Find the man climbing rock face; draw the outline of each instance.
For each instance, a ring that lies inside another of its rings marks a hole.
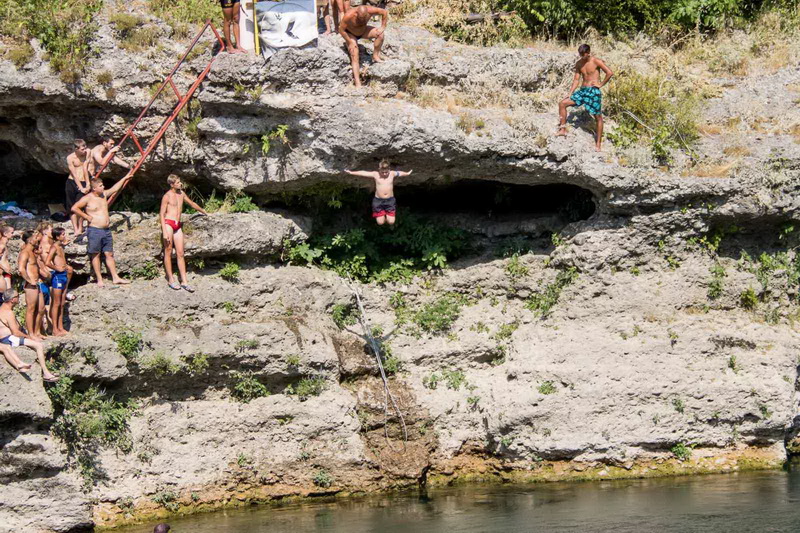
[[[350,10],[344,15],[337,29],[344,39],[350,56],[355,86],[361,88],[359,50],[357,43],[358,39],[365,38],[374,40],[373,62],[382,62],[381,51],[384,40],[384,34],[388,21],[388,10],[369,6],[360,6]],[[367,24],[374,15],[380,15],[382,18],[381,27],[375,27]]]
[[[600,90],[612,77],[613,73],[602,60],[591,55],[590,46],[583,43],[578,50],[580,58],[574,68],[574,76],[570,91],[570,95],[562,100],[559,105],[559,112],[560,118],[557,136],[566,136],[567,108],[571,106],[584,106],[590,115],[594,116],[596,121],[596,151],[601,151],[601,146],[603,130],[602,101],[602,95]],[[604,80],[600,83],[600,70],[606,74]],[[579,84],[583,85],[576,91]]]
[[[396,201],[393,191],[394,178],[409,176],[413,171],[404,172],[390,170],[388,161],[384,159],[380,162],[378,171],[354,171],[346,170],[346,174],[362,177],[370,178],[375,180],[375,195],[372,201],[372,215],[378,225],[382,225],[386,223],[393,225],[396,218]]]

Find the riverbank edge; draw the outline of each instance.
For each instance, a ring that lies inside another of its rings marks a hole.
[[[568,461],[511,462],[500,458],[468,453],[461,454],[431,468],[425,479],[429,487],[476,483],[540,483],[560,481],[589,481],[635,479],[781,469],[787,464],[786,450],[781,444],[769,447],[746,446],[721,450],[714,448],[693,449],[689,458],[679,459],[670,454],[657,457],[614,464]],[[390,487],[363,487],[349,486],[322,488],[313,485],[301,487],[281,484],[257,485],[247,481],[182,490],[170,501],[152,496],[121,502],[99,502],[92,511],[96,531],[104,531],[148,521],[254,505],[292,502],[324,497],[347,498],[361,495],[407,489],[418,485],[420,480],[398,480]]]

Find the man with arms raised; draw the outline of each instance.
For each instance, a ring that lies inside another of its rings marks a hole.
[[[603,130],[602,101],[602,95],[600,90],[612,77],[613,73],[602,60],[591,55],[589,44],[582,44],[578,50],[580,57],[574,68],[574,76],[570,91],[570,95],[561,101],[559,105],[559,112],[560,118],[558,136],[566,136],[567,107],[583,105],[586,109],[596,120],[596,151],[601,151],[601,146]],[[604,80],[600,83],[600,74],[601,70],[605,75]],[[583,85],[576,91],[579,84]]]
[[[72,210],[73,205],[83,196],[89,192],[89,182],[90,176],[89,165],[91,161],[91,157],[87,148],[85,141],[77,138],[74,142],[74,152],[67,156],[67,162],[70,174],[65,185],[65,206],[70,216],[75,236],[82,236],[83,230],[83,223],[80,219]]]
[[[109,137],[104,137],[100,144],[94,147],[91,151],[91,160],[89,164],[90,174],[94,174],[97,170],[103,166],[107,159],[111,159],[111,162],[125,169],[131,169],[130,163],[118,154],[120,147],[115,145],[115,141]]]
[[[365,38],[374,40],[373,62],[382,62],[381,50],[384,39],[384,34],[388,21],[388,11],[384,9],[363,5],[348,11],[341,20],[338,30],[344,39],[350,56],[355,86],[361,88],[359,50],[357,43],[358,39]],[[380,27],[371,26],[367,24],[374,15],[379,15],[383,18]]]
[[[49,382],[57,381],[58,377],[50,372],[47,368],[42,344],[24,333],[21,329],[14,313],[13,309],[19,302],[19,295],[13,288],[3,292],[3,302],[0,306],[0,342],[6,350],[15,347],[24,346],[34,350],[37,355],[37,359],[42,369],[43,379]],[[11,349],[12,358],[6,355],[7,360],[19,371],[27,371],[31,366],[23,364]]]
[[[131,178],[130,172],[106,192],[102,179],[91,179],[91,193],[80,199],[72,208],[73,213],[88,221],[87,235],[88,241],[87,251],[91,258],[92,267],[99,287],[104,287],[101,271],[101,264],[100,253],[104,254],[107,268],[114,284],[129,284],[130,282],[119,277],[116,268],[113,252],[113,241],[112,234],[109,228],[110,224],[108,205]]]
[[[188,285],[184,255],[184,236],[181,219],[184,202],[201,213],[207,215],[203,209],[188,197],[182,189],[182,183],[179,177],[173,174],[167,178],[170,189],[162,198],[159,218],[162,230],[164,245],[164,266],[169,287],[175,290],[183,289],[189,292],[194,292],[193,288]],[[178,268],[181,282],[180,286],[175,282],[172,267],[172,249],[175,249]]]
[[[24,282],[23,288],[26,300],[26,327],[30,338],[36,341],[42,340],[42,327],[45,310],[44,297],[39,288],[40,273],[37,254],[37,249],[42,237],[40,231],[27,231],[22,234],[23,246],[18,255],[18,271]]]
[[[395,178],[400,177],[404,177],[410,175],[413,171],[404,172],[389,170],[389,165],[388,160],[384,159],[380,161],[378,171],[354,171],[346,170],[346,174],[374,179],[375,181],[375,196],[372,201],[372,215],[379,226],[385,224],[394,225],[396,217],[396,200],[393,193],[393,183]]]

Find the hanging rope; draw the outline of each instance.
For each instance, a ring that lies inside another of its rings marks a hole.
[[[384,433],[387,443],[391,449],[396,449],[392,445],[388,435],[389,405],[391,404],[392,408],[399,418],[403,434],[403,452],[405,452],[408,437],[406,424],[401,411],[389,387],[389,383],[382,362],[383,350],[372,334],[367,318],[359,290],[350,280],[347,284],[355,296],[359,312],[359,322],[375,356],[376,362],[383,382],[384,390]]]

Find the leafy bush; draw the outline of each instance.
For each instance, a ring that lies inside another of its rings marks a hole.
[[[137,407],[134,402],[119,402],[94,386],[83,392],[75,391],[73,378],[65,376],[47,390],[54,409],[53,434],[65,443],[70,460],[74,460],[81,471],[87,486],[91,485],[96,476],[95,458],[99,447],[111,447],[127,453],[132,449],[129,422]]]
[[[326,386],[325,379],[321,376],[309,376],[301,379],[294,385],[287,386],[286,393],[292,395],[296,395],[302,402],[313,396],[318,396],[325,390]]]
[[[383,362],[384,371],[388,375],[393,375],[403,370],[403,363],[397,356],[393,355],[388,355]]]
[[[18,68],[20,68],[27,64],[34,56],[34,51],[32,47],[29,43],[20,43],[19,45],[8,48],[6,52],[6,58],[14,64]]]
[[[663,163],[669,162],[669,149],[674,148],[687,148],[698,138],[697,111],[698,100],[694,93],[679,88],[673,83],[658,75],[649,76],[633,71],[621,73],[615,77],[607,93],[606,113],[617,121],[618,127],[608,135],[614,144],[622,148],[629,146],[641,140],[649,143],[654,159]]]
[[[692,453],[693,445],[687,445],[684,443],[680,442],[673,446],[670,451],[679,461],[686,461],[690,458]]]
[[[240,372],[237,371],[232,374],[236,381],[231,392],[233,398],[244,403],[247,403],[256,398],[269,396],[270,394],[266,387],[255,377],[252,371]]]
[[[528,274],[529,270],[527,266],[523,265],[520,261],[520,257],[519,253],[514,253],[507,262],[505,270],[512,281],[516,281],[522,278]]]
[[[557,391],[556,387],[553,381],[547,380],[541,383],[537,388],[538,392],[544,395],[548,395],[556,393]]]
[[[755,310],[757,306],[758,302],[758,298],[753,287],[749,287],[740,294],[739,303],[742,308],[751,311]]]
[[[66,83],[76,83],[83,73],[91,53],[91,41],[97,31],[96,16],[103,4],[103,0],[0,0],[0,35],[18,43],[28,43],[32,37],[38,39],[48,54],[51,68],[61,75],[61,79]]]
[[[332,319],[339,329],[343,329],[347,326],[355,325],[358,321],[359,312],[354,304],[350,303],[351,304],[334,304],[331,310],[331,317]]]
[[[359,226],[342,233],[316,235],[305,243],[285,243],[289,262],[295,264],[317,265],[323,268],[333,270],[343,277],[349,277],[362,281],[372,281],[380,283],[408,281],[423,271],[446,268],[448,261],[462,256],[469,250],[471,238],[466,231],[441,225],[417,216],[409,215],[400,219],[391,232],[371,222],[360,221]]]
[[[442,371],[442,379],[445,381],[448,388],[455,391],[459,390],[462,386],[466,384],[466,376],[463,371],[456,369],[451,369]]]
[[[277,140],[283,145],[289,144],[287,133],[289,128],[288,125],[279,125],[267,132],[266,132],[260,136],[262,154],[267,155],[271,148],[271,142]]]
[[[577,279],[578,273],[576,267],[569,267],[568,269],[559,272],[554,281],[546,286],[543,291],[538,291],[530,296],[526,303],[526,308],[534,312],[537,316],[546,317],[548,316],[559,299],[562,291]]]
[[[190,355],[182,355],[180,359],[183,364],[186,371],[193,376],[205,372],[209,367],[209,357],[206,353],[198,352]]]
[[[225,264],[223,268],[219,272],[221,278],[229,282],[234,283],[239,283],[240,268],[238,264],[233,262],[230,262]]]
[[[433,390],[437,389],[439,383],[442,379],[440,375],[436,373],[432,373],[431,375],[423,378],[423,386],[428,389]]]
[[[156,352],[156,353],[142,360],[139,365],[142,370],[154,372],[157,375],[161,376],[174,374],[178,372],[181,367],[170,359],[167,355],[162,352]]]
[[[244,339],[237,342],[235,346],[236,351],[242,353],[248,350],[258,348],[259,346],[259,341],[256,339]]]
[[[222,15],[219,8],[219,4],[213,0],[149,0],[150,9],[155,15],[171,24],[175,30],[183,36],[188,36],[183,25],[197,25],[204,24],[208,18],[218,27],[221,27]]]
[[[461,309],[465,302],[463,297],[454,293],[448,293],[427,304],[424,305],[412,315],[411,320],[415,324],[424,332],[435,335],[440,335],[445,333],[449,330],[460,315]]]
[[[121,328],[116,330],[112,336],[112,340],[116,343],[119,353],[129,361],[130,361],[136,358],[144,347],[144,345],[141,332],[128,328]]]
[[[332,486],[334,480],[330,473],[324,468],[320,468],[314,475],[313,479],[313,483],[318,486],[324,488],[328,488]]]
[[[718,262],[710,268],[711,278],[706,286],[708,287],[707,294],[709,299],[714,300],[718,299],[723,294],[723,282],[726,275],[725,269]]]
[[[159,275],[159,268],[154,261],[147,261],[143,266],[135,268],[131,270],[131,275],[134,279],[151,280],[156,279]]]
[[[216,191],[212,190],[211,196],[201,202],[205,211],[209,213],[239,213],[255,211],[260,208],[253,202],[252,198],[239,191],[233,191],[229,192],[221,199],[216,197]]]
[[[171,491],[160,491],[152,496],[151,499],[154,503],[163,507],[172,512],[176,512],[179,508],[178,502],[176,501],[178,497],[177,494]]]

